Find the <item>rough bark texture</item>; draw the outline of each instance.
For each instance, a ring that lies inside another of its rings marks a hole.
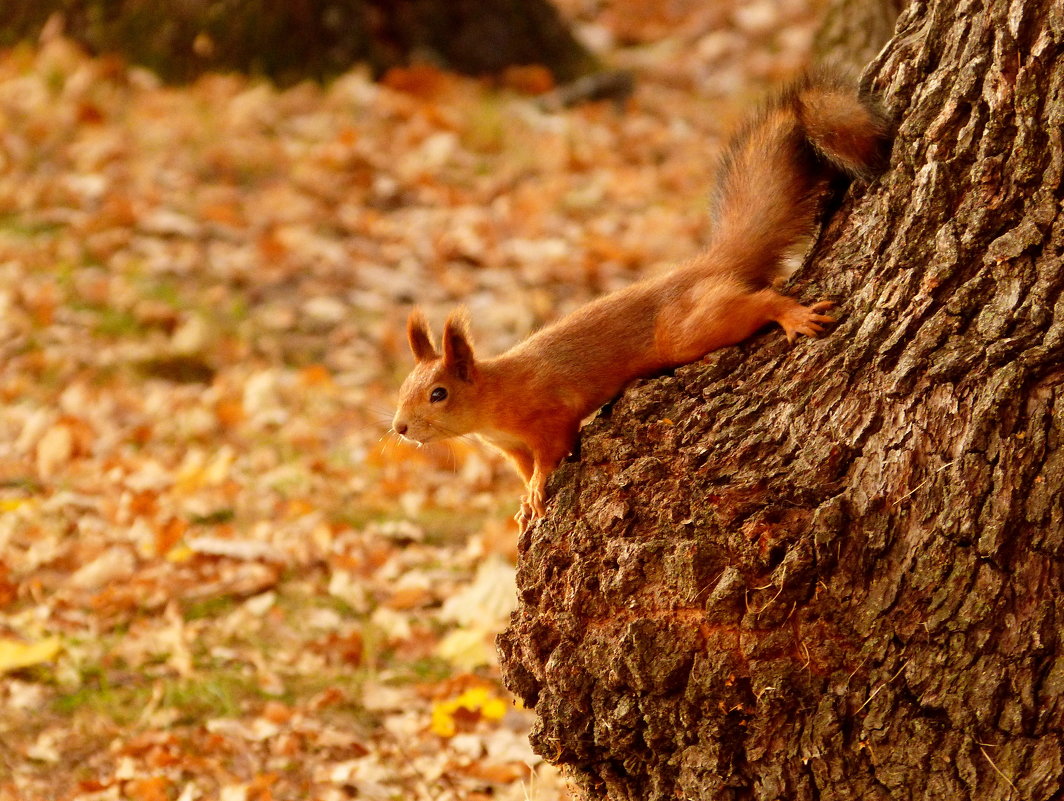
[[[616,799],[892,799],[1064,799],[1064,293],[1064,6],[1057,0],[946,0],[914,3],[900,17],[897,34],[868,73],[899,125],[890,171],[866,190],[853,191],[835,215],[793,292],[806,299],[837,298],[842,321],[828,337],[790,347],[776,331],[631,389],[583,433],[581,452],[554,476],[550,514],[520,541],[519,608],[499,642],[508,685],[541,716],[531,738],[538,753],[568,767],[590,797]]]
[[[282,84],[332,77],[359,63],[369,64],[376,73],[420,60],[470,74],[494,73],[512,65],[540,64],[549,67],[558,81],[572,81],[600,67],[596,60],[571,34],[548,0],[188,0],[178,3],[167,0],[1,0],[0,5],[0,46],[36,36],[52,14],[63,13],[66,33],[95,52],[116,52],[133,62],[151,68],[167,80],[186,81],[207,71],[228,70],[263,74]]]

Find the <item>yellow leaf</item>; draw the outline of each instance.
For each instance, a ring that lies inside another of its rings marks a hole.
[[[456,724],[453,715],[453,710],[448,709],[444,704],[437,703],[433,706],[430,730],[435,734],[439,736],[448,738],[453,736],[456,732]]]
[[[500,720],[505,716],[507,709],[507,704],[503,699],[496,697],[492,697],[483,704],[480,709],[482,715],[485,719],[492,720]]]
[[[236,453],[229,445],[223,445],[212,457],[200,450],[192,450],[187,453],[182,463],[177,470],[175,481],[175,487],[179,492],[191,494],[205,487],[217,486],[223,483],[229,476],[231,466],[235,459]]]
[[[165,558],[172,563],[178,564],[189,561],[195,554],[193,550],[188,545],[181,543],[169,550],[166,554]]]
[[[58,654],[62,647],[61,640],[57,637],[52,637],[35,643],[28,643],[8,638],[0,638],[0,673],[16,670],[53,660]]]
[[[483,707],[492,697],[486,687],[482,686],[477,686],[468,689],[458,696],[454,701],[457,707],[465,709],[469,711],[481,711]]]
[[[446,701],[436,702],[433,706],[430,730],[437,735],[444,737],[452,737],[458,731],[459,719],[467,726],[479,719],[492,720],[499,720],[504,717],[507,709],[507,701],[492,694],[486,686],[471,687],[455,698]]]

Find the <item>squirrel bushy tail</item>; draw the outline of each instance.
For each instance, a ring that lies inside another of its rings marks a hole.
[[[783,90],[734,136],[720,163],[714,202],[715,232],[710,245],[738,275],[754,286],[768,285],[779,277],[785,256],[812,232],[822,187],[838,175],[868,180],[885,166],[890,139],[888,120],[869,98],[859,95],[853,85],[827,73],[811,73]]]

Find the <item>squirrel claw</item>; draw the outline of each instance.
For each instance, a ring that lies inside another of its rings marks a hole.
[[[786,310],[777,320],[783,329],[789,342],[793,343],[799,334],[811,337],[816,337],[823,333],[824,325],[836,322],[835,318],[819,313],[836,305],[833,301],[820,301],[807,307],[797,304]]]
[[[523,502],[521,508],[515,513],[513,518],[516,522],[518,526],[518,530],[519,534],[523,534],[527,529],[529,525],[528,513]]]
[[[542,491],[530,490],[527,496],[522,499],[520,510],[515,514],[514,519],[518,522],[519,533],[523,533],[537,520],[545,516],[545,509],[544,496]]]
[[[539,489],[531,489],[525,502],[527,503],[531,510],[533,520],[545,516],[546,511],[543,491]]]
[[[522,499],[521,506],[514,518],[518,525],[518,530],[521,535],[532,525],[536,518],[534,511],[529,504],[527,499]]]

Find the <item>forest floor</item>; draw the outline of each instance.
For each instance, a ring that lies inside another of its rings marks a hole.
[[[706,199],[721,138],[766,87],[797,72],[809,57],[814,0],[738,3],[606,4],[569,0],[560,4],[594,48],[638,76],[631,99],[552,110],[529,92],[543,82],[537,70],[512,71],[504,81],[474,80],[423,68],[394,72],[378,84],[357,70],[324,87],[306,84],[284,91],[241,76],[210,76],[184,87],[163,87],[151,74],[111,58],[89,58],[61,37],[0,55],[0,799],[265,800],[272,799],[558,799],[570,797],[562,776],[530,751],[526,736],[535,716],[515,706],[500,681],[493,642],[513,607],[518,481],[497,457],[471,442],[415,449],[386,434],[395,391],[410,363],[402,330],[412,302],[421,304],[436,327],[457,303],[468,306],[480,349],[492,354],[581,302],[693,255],[707,238]]]

